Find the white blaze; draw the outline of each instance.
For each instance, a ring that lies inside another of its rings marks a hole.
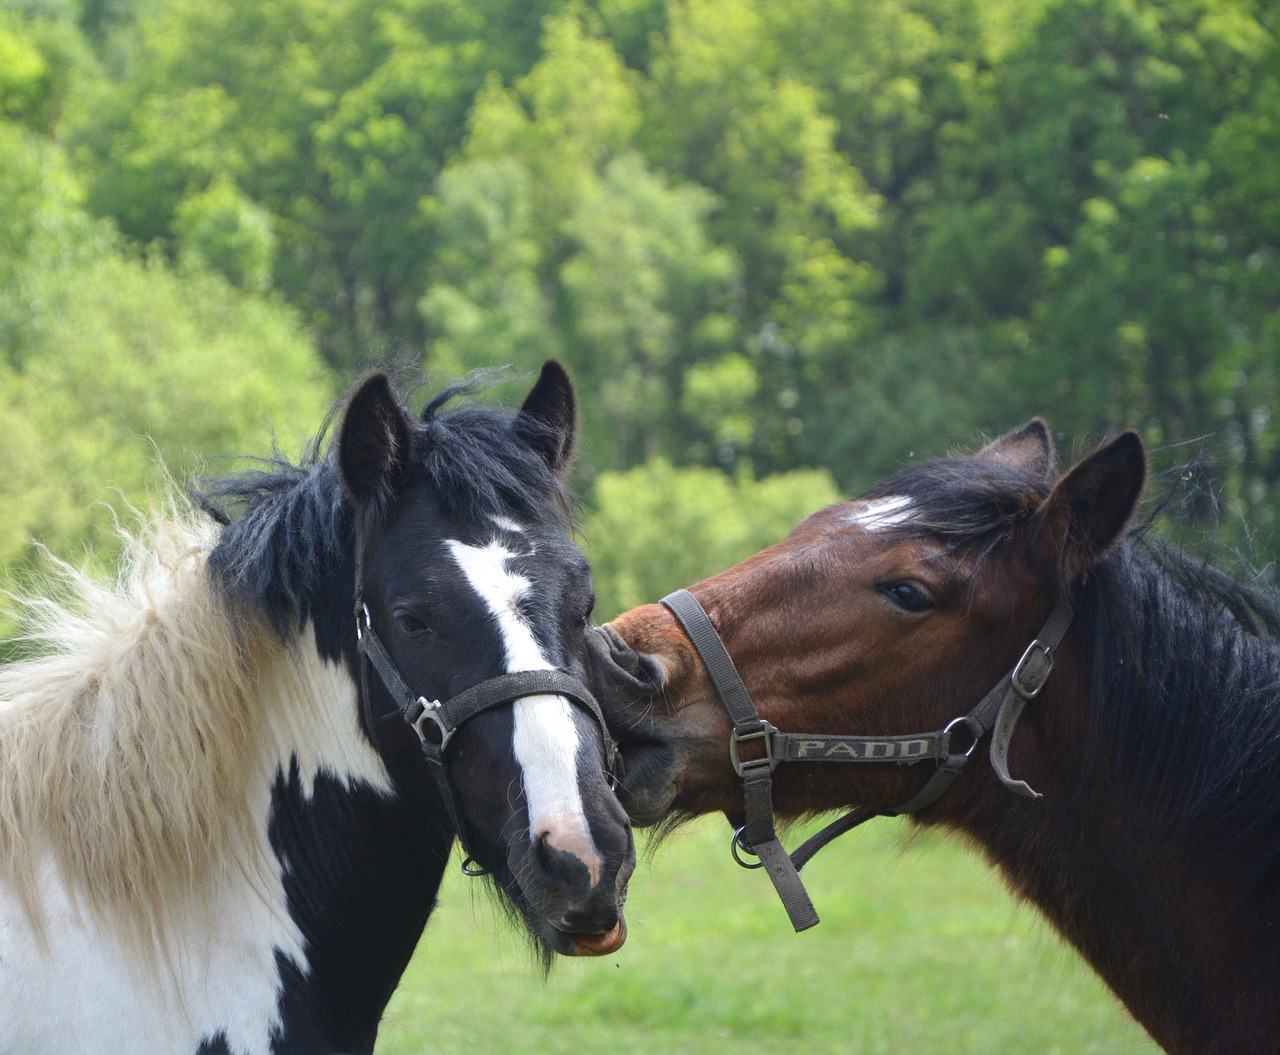
[[[878,531],[899,525],[911,519],[911,498],[904,496],[889,496],[884,498],[855,503],[858,507],[851,512],[848,519],[869,531]]]
[[[514,704],[514,754],[521,768],[529,811],[531,840],[544,839],[555,848],[578,856],[590,870],[593,884],[598,881],[603,862],[592,840],[576,778],[576,754],[579,741],[569,702],[562,696],[545,694],[518,699]],[[541,650],[531,628],[521,612],[520,603],[531,591],[531,582],[506,566],[514,555],[497,540],[478,548],[451,539],[448,544],[456,563],[489,610],[504,642],[508,672],[554,669]]]

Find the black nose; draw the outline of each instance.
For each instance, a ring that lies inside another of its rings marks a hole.
[[[571,890],[577,889],[584,891],[595,885],[591,869],[583,859],[576,854],[559,849],[551,844],[546,836],[541,836],[534,841],[530,857],[530,863],[544,881]]]

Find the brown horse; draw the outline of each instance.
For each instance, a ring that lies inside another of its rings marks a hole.
[[[1047,428],[1037,419],[970,456],[912,466],[860,499],[818,511],[782,542],[692,587],[763,718],[761,744],[733,743],[751,768],[771,776],[774,807],[785,818],[853,806],[865,816],[911,810],[919,823],[960,829],[976,840],[1017,894],[1033,901],[1088,960],[1161,1046],[1177,1054],[1280,1052],[1280,618],[1256,591],[1129,527],[1144,486],[1146,455],[1135,433],[1124,433],[1059,478]],[[740,822],[744,814],[744,789],[728,753],[735,728],[682,619],[658,603],[626,612],[597,635],[595,684],[626,761],[620,796],[636,823],[670,822],[717,810]],[[1025,703],[1020,696],[998,720],[1009,685],[1026,674],[1025,653],[1038,661]],[[970,753],[975,757],[932,803],[920,790]],[[883,756],[867,765],[806,764],[822,753]],[[1067,627],[1061,642],[1027,649],[1049,623]],[[773,761],[751,767],[768,743]]]

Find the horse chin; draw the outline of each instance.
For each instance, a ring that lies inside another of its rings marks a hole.
[[[576,931],[560,926],[535,907],[528,892],[524,890],[512,869],[504,865],[494,869],[490,876],[512,916],[519,919],[540,953],[547,969],[554,956],[580,957],[609,955],[622,947],[628,932],[623,909],[629,868],[620,876],[616,906],[602,905],[597,908],[600,925],[599,929]]]
[[[552,956],[557,955],[567,957],[590,957],[607,955],[620,949],[625,942],[628,932],[625,918],[620,908],[616,920],[610,928],[601,932],[573,932],[561,929],[529,907],[523,895],[513,897],[508,889],[507,894],[515,903],[529,935],[543,954],[548,966]]]

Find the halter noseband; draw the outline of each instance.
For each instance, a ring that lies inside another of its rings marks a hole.
[[[678,590],[661,600],[679,621],[701,659],[734,726],[728,743],[731,763],[744,784],[745,823],[735,831],[731,847],[735,861],[747,868],[765,867],[797,933],[820,922],[798,873],[807,861],[836,837],[877,816],[896,816],[920,810],[936,802],[954,781],[984,735],[991,730],[990,760],[996,775],[1009,790],[1027,797],[1040,797],[1028,784],[1009,776],[1007,757],[1014,729],[1025,703],[1040,693],[1052,669],[1054,654],[1073,618],[1072,605],[1060,598],[1040,631],[1014,667],[968,714],[955,718],[939,731],[915,735],[878,737],[785,733],[761,719],[719,636],[701,604],[687,590]],[[917,764],[932,759],[938,767],[912,799],[895,807],[857,807],[826,826],[789,855],[775,832],[772,798],[772,772],[780,762],[824,762]],[[740,756],[742,743],[760,742],[764,755],[747,761]],[[969,735],[967,744],[953,750],[952,734],[961,728]],[[758,858],[754,864],[741,859],[740,850]]]
[[[466,856],[461,870],[469,876],[488,874],[473,858],[454,787],[449,777],[444,755],[447,745],[458,728],[483,712],[527,697],[546,694],[562,696],[591,715],[601,730],[607,772],[612,779],[616,772],[616,750],[597,701],[581,681],[566,671],[549,669],[507,673],[484,680],[446,700],[431,700],[412,691],[376,632],[363,597],[363,537],[358,531],[355,541],[355,620],[357,647],[360,657],[360,684],[361,702],[368,731],[377,737],[366,666],[372,665],[395,703],[403,720],[414,729]]]

